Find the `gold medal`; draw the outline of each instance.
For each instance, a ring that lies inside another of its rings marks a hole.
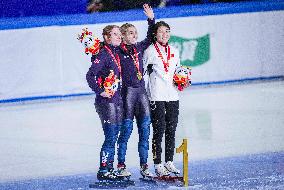
[[[137,75],[138,80],[141,80],[142,79],[142,75],[140,71],[139,72],[138,70]]]

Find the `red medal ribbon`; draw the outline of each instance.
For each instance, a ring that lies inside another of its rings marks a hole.
[[[162,60],[164,67],[165,72],[167,73],[168,71],[169,65],[169,61],[171,56],[170,51],[170,46],[167,46],[167,61],[164,60],[166,59],[164,59],[160,50],[156,42],[154,45],[154,46],[158,54],[158,57]]]
[[[137,69],[138,74],[141,74],[139,67],[139,60],[137,50],[134,46],[133,48],[134,52],[134,55],[132,55],[130,54],[131,57]],[[122,48],[127,52],[127,49],[125,44],[122,44]]]
[[[114,55],[109,47],[105,45],[104,48],[105,46],[105,48],[111,56],[113,60],[116,64],[118,68],[120,73],[121,73],[121,70],[120,59],[117,53],[114,57]]]

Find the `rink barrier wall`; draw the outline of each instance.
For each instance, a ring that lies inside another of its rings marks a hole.
[[[92,92],[93,93],[84,93],[72,94],[62,95],[42,96],[27,97],[8,99],[0,100],[0,104],[19,103],[27,102],[32,101],[37,101],[56,100],[63,100],[68,98],[79,97],[93,96],[96,94]],[[251,78],[239,79],[235,80],[219,81],[214,82],[192,83],[191,86],[206,86],[217,85],[236,84],[246,84],[250,82],[255,82],[260,81],[264,82],[265,81],[271,81],[284,80],[284,76],[273,76],[271,77],[267,77]]]
[[[284,1],[277,2],[273,1],[259,2],[226,3],[163,8],[154,10],[157,20],[162,18],[172,26],[171,33],[176,38],[175,45],[180,48],[182,63],[193,65],[192,72],[193,85],[201,85],[228,84],[236,82],[262,80],[269,80],[284,77],[283,31]],[[66,15],[50,17],[35,17],[10,19],[0,19],[0,42],[5,45],[0,46],[0,103],[52,99],[56,99],[85,96],[93,94],[87,84],[85,75],[90,66],[90,57],[85,55],[83,47],[76,39],[77,35],[83,27],[87,27],[98,36],[101,35],[96,31],[101,31],[108,21],[118,25],[131,21],[137,28],[139,32],[139,41],[143,40],[143,36],[146,36],[147,25],[142,10],[132,10],[118,13],[101,13],[90,15]],[[60,22],[53,25],[56,19]],[[50,23],[41,22],[41,18],[45,21]],[[85,26],[81,23],[90,23]],[[130,18],[129,13],[133,13]]]

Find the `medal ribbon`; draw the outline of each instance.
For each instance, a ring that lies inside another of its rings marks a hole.
[[[140,75],[141,75],[141,73],[139,67],[139,60],[137,50],[134,46],[133,48],[134,52],[134,55],[132,55],[130,54],[131,57],[135,65],[137,70],[137,74]],[[122,48],[127,52],[127,48],[126,48],[125,44],[122,44]]]
[[[164,67],[165,72],[167,73],[168,71],[169,66],[170,54],[170,48],[171,47],[167,46],[167,51],[168,49],[167,54],[167,61],[165,61],[159,48],[156,42],[154,45],[154,46],[158,54],[158,57],[162,60]]]
[[[109,47],[105,45],[104,48],[105,46],[105,48],[111,56],[113,60],[116,64],[118,68],[120,73],[121,73],[121,70],[120,59],[117,53],[114,57],[114,55]]]

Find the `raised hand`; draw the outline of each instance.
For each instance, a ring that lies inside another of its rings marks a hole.
[[[154,18],[154,13],[152,9],[152,7],[147,4],[144,4],[143,6],[145,15],[150,19],[153,20]]]

